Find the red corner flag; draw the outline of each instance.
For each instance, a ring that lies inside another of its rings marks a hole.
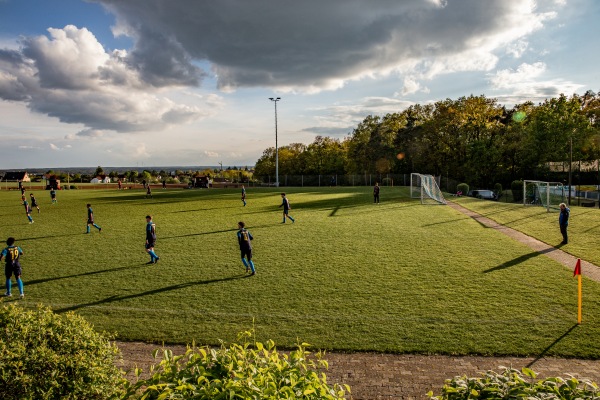
[[[577,259],[577,262],[574,270],[574,274],[573,276],[581,275],[581,259]]]

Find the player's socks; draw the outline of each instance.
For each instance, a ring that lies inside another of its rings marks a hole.
[[[101,230],[101,229],[97,224],[93,224],[93,226],[99,230]]]
[[[88,225],[86,229],[86,233],[90,233],[90,226]]]
[[[255,268],[254,264],[252,260],[249,260],[249,262],[252,274],[255,274]]]
[[[28,215],[29,216],[27,216],[30,223],[33,222],[32,217]]]
[[[22,278],[17,278],[17,283],[20,295],[24,293],[23,288],[23,283],[21,279]]]
[[[149,250],[149,253],[151,257],[152,261],[154,261],[154,259],[158,259],[159,258],[154,251],[155,250],[151,250],[150,252]]]
[[[12,283],[10,279],[6,279],[6,295],[10,295],[11,293]]]
[[[291,217],[289,217],[292,222],[294,223],[295,221],[295,219]]]
[[[245,258],[244,258],[241,259],[243,264],[247,269],[249,266]]]

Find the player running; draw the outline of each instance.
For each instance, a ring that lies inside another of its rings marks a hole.
[[[252,249],[251,242],[253,238],[249,231],[245,229],[245,223],[240,221],[238,224],[238,229],[237,236],[240,249],[241,253],[241,259],[243,263],[246,268],[246,274],[251,270],[251,275],[255,275],[256,273],[254,264],[252,260]]]
[[[36,207],[39,215],[40,212],[40,208],[37,202],[36,198],[35,198],[33,193],[30,193],[30,200],[32,209],[34,207]]]
[[[22,203],[25,209],[26,213],[28,219],[30,224],[31,224],[34,222],[30,214],[31,214],[31,208],[25,197],[26,196],[22,196]]]
[[[90,225],[92,225],[99,230],[99,233],[101,233],[102,229],[101,227],[94,223],[94,216],[93,211],[90,204],[88,202],[87,207],[88,218],[87,223],[87,228],[86,233],[89,234],[90,232]]]
[[[282,223],[286,223],[286,217],[290,219],[294,224],[295,220],[295,219],[290,216],[289,215],[289,211],[291,208],[291,206],[288,199],[287,198],[285,193],[281,193],[282,200],[282,204],[278,207],[283,207],[283,219]]]
[[[24,298],[23,283],[21,279],[22,269],[19,259],[23,252],[21,248],[17,246],[14,246],[15,240],[13,237],[9,237],[6,242],[7,246],[0,254],[0,263],[4,257],[5,259],[6,292],[5,292],[4,296],[8,297],[12,296],[11,290],[12,286],[11,278],[14,273],[20,294],[20,298]]]
[[[154,251],[154,248],[156,240],[156,229],[155,224],[152,220],[152,216],[147,214],[146,219],[147,223],[146,228],[146,251],[150,256],[151,258],[148,264],[153,264],[157,263],[160,259]]]
[[[243,206],[247,206],[245,205],[247,204],[245,198],[246,200],[246,190],[243,184],[242,186],[241,197],[242,203],[243,201]]]

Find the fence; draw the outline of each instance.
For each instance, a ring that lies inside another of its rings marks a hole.
[[[306,186],[311,187],[348,186],[373,186],[376,182],[381,186],[406,186],[410,185],[410,174],[362,174],[358,175],[279,175],[279,185],[290,187],[302,187]],[[254,176],[255,183],[251,184],[258,186],[262,185],[267,186],[274,186],[276,181],[275,176]]]

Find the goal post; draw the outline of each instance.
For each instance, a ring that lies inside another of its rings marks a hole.
[[[411,198],[419,198],[422,204],[447,204],[447,203],[441,191],[435,178],[431,175],[415,173],[411,173],[410,188]]]
[[[541,206],[546,208],[547,212],[559,210],[559,204],[567,202],[567,193],[563,184],[559,182],[550,182],[530,180],[523,180],[523,205],[528,206],[528,205]]]

